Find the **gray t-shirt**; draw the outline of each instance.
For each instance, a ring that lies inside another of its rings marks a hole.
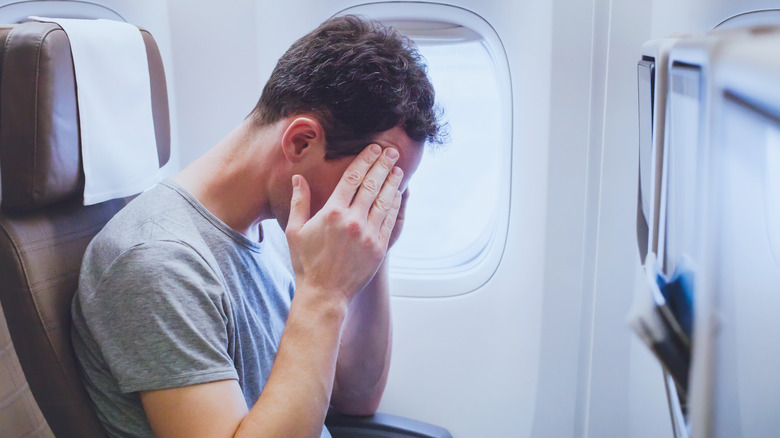
[[[176,183],[167,180],[138,197],[116,215],[89,245],[85,255],[78,288],[72,306],[74,347],[86,388],[96,407],[98,416],[111,436],[153,437],[137,391],[171,388],[227,379],[237,379],[250,409],[255,404],[269,376],[288,314],[294,290],[294,277],[284,234],[276,221],[263,221],[261,243],[252,241],[223,223]],[[324,427],[322,436],[330,436]]]

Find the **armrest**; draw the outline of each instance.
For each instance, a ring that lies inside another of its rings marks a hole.
[[[446,429],[426,423],[402,417],[379,413],[369,416],[350,416],[341,414],[333,410],[329,410],[325,423],[333,438],[357,438],[361,437],[384,438],[452,438],[451,434]]]

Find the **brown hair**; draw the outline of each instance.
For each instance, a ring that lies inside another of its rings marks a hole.
[[[438,108],[434,104],[434,91],[427,75],[427,67],[413,42],[392,28],[362,17],[343,16],[330,19],[294,43],[279,60],[256,105],[250,116],[261,126],[273,123],[285,117],[308,113],[316,116],[324,128],[327,145],[326,159],[358,154],[371,140],[374,135],[400,125],[413,141],[443,142]]]

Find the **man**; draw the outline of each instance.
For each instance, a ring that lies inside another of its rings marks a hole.
[[[87,251],[73,308],[73,343],[86,385],[100,418],[112,436],[202,437],[258,436],[289,437],[329,436],[322,423],[329,406],[348,414],[373,414],[384,390],[390,360],[391,334],[386,252],[401,232],[406,187],[420,160],[424,140],[437,141],[439,126],[433,104],[434,94],[423,64],[411,43],[392,30],[364,19],[344,17],[331,19],[292,45],[279,61],[254,110],[232,133],[182,172],[138,197],[117,215],[93,241]]]

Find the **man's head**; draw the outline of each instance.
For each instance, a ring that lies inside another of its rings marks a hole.
[[[377,134],[399,126],[415,142],[440,142],[440,126],[434,102],[434,91],[426,73],[426,67],[412,42],[393,29],[363,18],[352,16],[332,18],[294,43],[280,59],[263,91],[260,99],[250,116],[258,126],[267,126],[289,116],[308,114],[317,118],[324,130],[326,142],[326,160],[355,155],[370,143]]]

